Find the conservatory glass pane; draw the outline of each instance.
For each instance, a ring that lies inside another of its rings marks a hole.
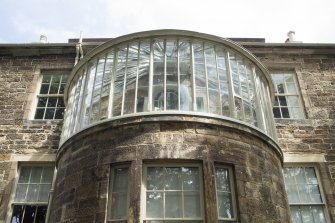
[[[185,111],[192,111],[193,100],[192,93],[192,74],[190,50],[190,44],[189,42],[185,40],[186,41],[180,41],[179,44],[179,56],[180,88],[180,110]]]
[[[150,65],[149,67],[150,57],[150,43],[148,42],[141,42],[140,47],[139,63],[138,72],[138,76],[137,99],[136,112],[144,112],[148,110],[148,96],[149,76],[149,71]]]
[[[165,78],[164,74],[165,66],[164,68],[165,58],[165,46],[164,41],[160,40],[156,40],[154,44],[154,51],[153,72],[153,104],[153,111],[162,111],[164,110],[165,104],[164,97],[165,99],[164,90],[164,76]]]
[[[113,111],[112,116],[120,116],[121,114],[122,103],[123,97],[124,82],[126,65],[127,53],[127,47],[119,49],[118,53],[117,58],[116,72],[114,76],[114,85],[113,104]]]
[[[127,114],[134,113],[135,98],[136,82],[137,76],[138,56],[138,44],[134,44],[129,46],[126,75],[125,95],[124,106],[124,114]]]

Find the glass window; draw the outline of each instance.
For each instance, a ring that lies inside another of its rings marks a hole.
[[[275,103],[273,108],[274,118],[293,119],[300,119],[304,118],[304,114],[301,99],[299,92],[298,84],[295,75],[292,73],[272,73],[272,79],[274,84],[275,90]]]
[[[128,205],[129,201],[128,192],[129,173],[129,169],[130,168],[122,166],[124,167],[116,167],[112,168],[111,173],[111,180],[110,184],[111,186],[110,191],[111,199],[109,199],[110,208],[109,217],[110,220],[120,222],[120,223],[127,222],[128,214]]]
[[[284,173],[285,185],[288,196],[291,211],[292,223],[307,223],[311,222],[326,223],[325,210],[325,205],[324,201],[317,176],[315,168],[307,166],[305,167],[290,167],[284,168]]]
[[[49,71],[47,72],[43,72],[41,85],[39,92],[37,96],[37,104],[34,119],[63,119],[65,107],[64,100],[63,101],[64,90],[68,76],[68,75],[63,72],[53,71],[53,72]]]
[[[158,222],[164,223],[167,222],[197,222],[203,222],[202,205],[202,189],[200,167],[195,165],[173,165],[161,166],[151,165],[144,168],[145,186],[145,203],[144,214],[145,222],[149,223]]]
[[[13,205],[13,210],[11,220],[12,223],[21,222],[29,222],[33,223],[44,222],[46,215],[50,189],[51,189],[54,170],[54,167],[50,166],[25,166],[21,167],[16,189]]]
[[[235,205],[233,197],[232,175],[232,173],[231,168],[226,167],[222,166],[216,166],[215,169],[216,192],[217,202],[218,218],[220,223],[223,220],[230,220],[235,219]]]

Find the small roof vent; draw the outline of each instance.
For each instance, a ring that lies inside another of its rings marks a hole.
[[[288,38],[286,39],[285,43],[302,43],[302,41],[296,41],[295,38],[295,31],[289,31],[287,34]]]
[[[47,36],[45,35],[40,35],[40,43],[47,43]]]

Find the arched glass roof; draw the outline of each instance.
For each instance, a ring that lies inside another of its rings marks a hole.
[[[76,133],[93,125],[111,120],[135,115],[166,114],[198,114],[225,119],[233,120],[256,128],[275,139],[275,132],[272,111],[273,86],[266,68],[247,50],[233,42],[219,37],[194,32],[173,30],[161,30],[137,33],[117,38],[103,44],[95,49],[87,55],[77,64],[73,70],[66,88],[65,97],[67,104],[61,143]]]

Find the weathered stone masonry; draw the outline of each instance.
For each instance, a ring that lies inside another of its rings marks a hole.
[[[79,222],[104,222],[108,184],[109,167],[114,164],[125,163],[131,164],[132,178],[130,189],[130,212],[134,216],[129,216],[130,222],[139,222],[141,200],[140,196],[142,180],[142,164],[146,162],[194,162],[202,164],[204,173],[205,222],[217,222],[216,201],[213,174],[215,162],[234,166],[236,185],[237,200],[240,222],[289,222],[288,209],[281,169],[282,163],[279,152],[265,141],[261,140],[262,136],[258,133],[249,129],[237,130],[235,125],[204,118],[168,117],[169,121],[164,121],[166,117],[127,119],[107,125],[89,129],[75,136],[62,146],[57,158],[58,174],[54,202],[52,208],[54,212],[52,218],[54,222],[66,222],[76,218]]]
[[[194,120],[169,122],[157,121],[133,122],[116,124],[105,128],[92,128],[74,137],[63,146],[58,156],[58,170],[54,202],[51,207],[53,222],[104,222],[107,202],[107,196],[110,165],[117,163],[131,163],[131,197],[130,222],[138,222],[141,209],[140,196],[143,162],[156,162],[162,159],[180,160],[200,163],[206,176],[204,185],[205,195],[206,222],[216,222],[216,210],[213,205],[216,198],[213,194],[213,178],[209,177],[213,172],[213,163],[220,162],[234,166],[238,217],[239,222],[288,222],[287,201],[281,176],[281,161],[276,152],[260,137],[256,137],[252,131],[243,132],[218,123],[210,125]],[[0,223],[5,223],[19,162],[40,162],[53,161],[57,151],[62,122],[58,121],[37,121],[29,119],[39,76],[43,69],[72,69],[75,56],[75,44],[64,44],[64,46],[37,46],[29,48],[20,46],[0,47]],[[306,116],[305,120],[276,120],[279,142],[286,161],[289,156],[297,157],[296,162],[304,158],[323,157],[324,162],[316,161],[312,162],[318,169],[327,204],[330,222],[335,222],[335,56],[335,47],[330,45],[243,43],[243,45],[256,55],[269,70],[294,71],[297,75]],[[84,45],[85,53],[98,43]]]
[[[297,45],[293,47],[275,47],[271,46],[261,49],[251,45],[250,50],[271,70],[282,70],[293,71],[297,73],[297,77],[300,87],[306,118],[302,120],[276,120],[276,124],[279,141],[284,154],[306,155],[310,156],[317,155],[324,155],[325,162],[321,163],[316,163],[322,177],[321,181],[325,193],[331,220],[335,222],[335,123],[335,52],[334,48],[320,47],[300,47]]]
[[[37,82],[42,69],[65,69],[70,70],[73,66],[73,49],[68,50],[54,49],[46,47],[38,47],[32,51],[28,49],[12,49],[0,50],[0,143],[0,222],[4,221],[7,213],[7,209],[12,191],[17,170],[17,162],[14,157],[18,155],[26,156],[28,161],[30,156],[40,156],[43,162],[43,156],[56,153],[58,147],[62,123],[61,121],[41,121],[29,120],[29,116],[32,108],[31,102],[36,95],[38,85]],[[17,54],[26,54],[25,56],[15,55]]]

